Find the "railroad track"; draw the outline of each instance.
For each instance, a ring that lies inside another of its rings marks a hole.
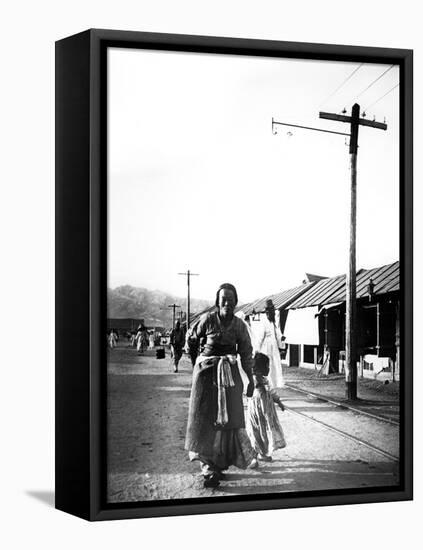
[[[399,457],[373,444],[347,432],[313,416],[298,410],[298,407],[292,407],[286,404],[286,399],[284,399],[284,405],[287,412],[304,418],[316,424],[345,438],[371,450],[380,455],[381,455],[390,460],[397,463],[399,462]],[[316,400],[325,402],[328,406],[326,412],[330,413],[332,408],[334,412],[341,407],[342,408],[371,418],[376,421],[388,423],[397,427],[398,423],[373,414],[361,411],[352,407],[346,406],[307,391],[286,385],[285,388],[298,393],[305,394],[312,397]],[[305,399],[304,399],[305,404],[311,403]]]
[[[401,425],[398,421],[374,414],[352,406],[349,403],[348,405],[340,403],[327,397],[319,395],[307,390],[303,390],[295,386],[289,385],[291,384],[286,384],[285,387],[291,390],[311,396],[316,399],[326,402],[330,403],[338,407],[348,409],[356,413],[384,422],[397,426]]]

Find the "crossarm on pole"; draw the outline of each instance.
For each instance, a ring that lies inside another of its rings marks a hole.
[[[351,123],[351,117],[349,116],[341,115],[333,113],[319,112],[319,117],[323,119],[332,120],[336,121],[343,122]],[[387,124],[375,121],[371,121],[363,118],[358,118],[357,123],[360,125],[371,127],[384,130],[387,130]]]

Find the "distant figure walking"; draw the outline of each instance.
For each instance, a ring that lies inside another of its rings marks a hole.
[[[145,342],[145,335],[147,331],[147,330],[143,323],[141,323],[138,327],[137,332],[135,338],[136,345],[138,354],[142,354],[144,352]]]
[[[134,331],[131,331],[130,336],[130,347],[132,347],[132,348],[136,347],[136,334],[138,334]]]
[[[272,461],[272,453],[277,449],[285,448],[286,444],[283,431],[276,412],[275,403],[284,411],[284,407],[280,398],[274,389],[269,388],[268,378],[269,370],[269,358],[264,354],[257,352],[254,357],[254,362],[253,371],[255,387],[253,395],[248,401],[247,424],[247,432],[258,459],[267,462]],[[256,457],[250,464],[250,468],[258,468],[258,463]]]
[[[109,347],[110,349],[114,349],[116,347],[117,341],[117,335],[114,330],[115,329],[111,329],[109,335],[108,342],[109,340]]]
[[[170,342],[171,356],[174,368],[174,372],[177,373],[178,371],[178,365],[183,353],[183,349],[185,342],[185,334],[183,329],[181,328],[179,319],[175,321],[175,326],[170,334]]]
[[[149,349],[154,349],[155,347],[154,339],[155,339],[154,331],[153,331],[149,333]]]
[[[275,319],[275,308],[271,299],[266,301],[266,306],[265,310],[266,316],[262,321],[258,329],[256,344],[256,350],[268,356],[269,360],[269,382],[271,387],[283,387],[285,384],[283,376],[280,354],[280,349],[282,346],[282,335],[280,329],[276,326]]]

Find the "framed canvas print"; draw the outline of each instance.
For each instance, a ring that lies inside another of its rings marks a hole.
[[[98,520],[403,500],[412,499],[412,52],[408,50],[103,30],[90,30],[56,42],[56,508],[90,520]]]

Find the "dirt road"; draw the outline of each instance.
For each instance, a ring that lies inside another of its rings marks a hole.
[[[231,467],[226,478],[217,489],[204,489],[198,463],[189,463],[184,443],[192,369],[187,357],[182,359],[179,373],[173,373],[168,352],[165,359],[158,360],[151,350],[140,356],[131,348],[119,347],[109,352],[108,375],[108,496],[109,502],[122,502],[266,493],[368,487],[394,486],[398,484],[398,464],[372,450],[327,429],[293,412],[313,408],[313,415],[324,415],[325,419],[357,435],[363,434],[372,439],[372,435],[393,454],[398,451],[398,427],[385,425],[382,429],[374,420],[340,409],[335,413],[319,405],[307,403],[288,390],[280,392],[284,401],[292,410],[278,413],[286,436],[287,447],[274,453],[272,463],[263,465],[257,470],[239,470]]]

